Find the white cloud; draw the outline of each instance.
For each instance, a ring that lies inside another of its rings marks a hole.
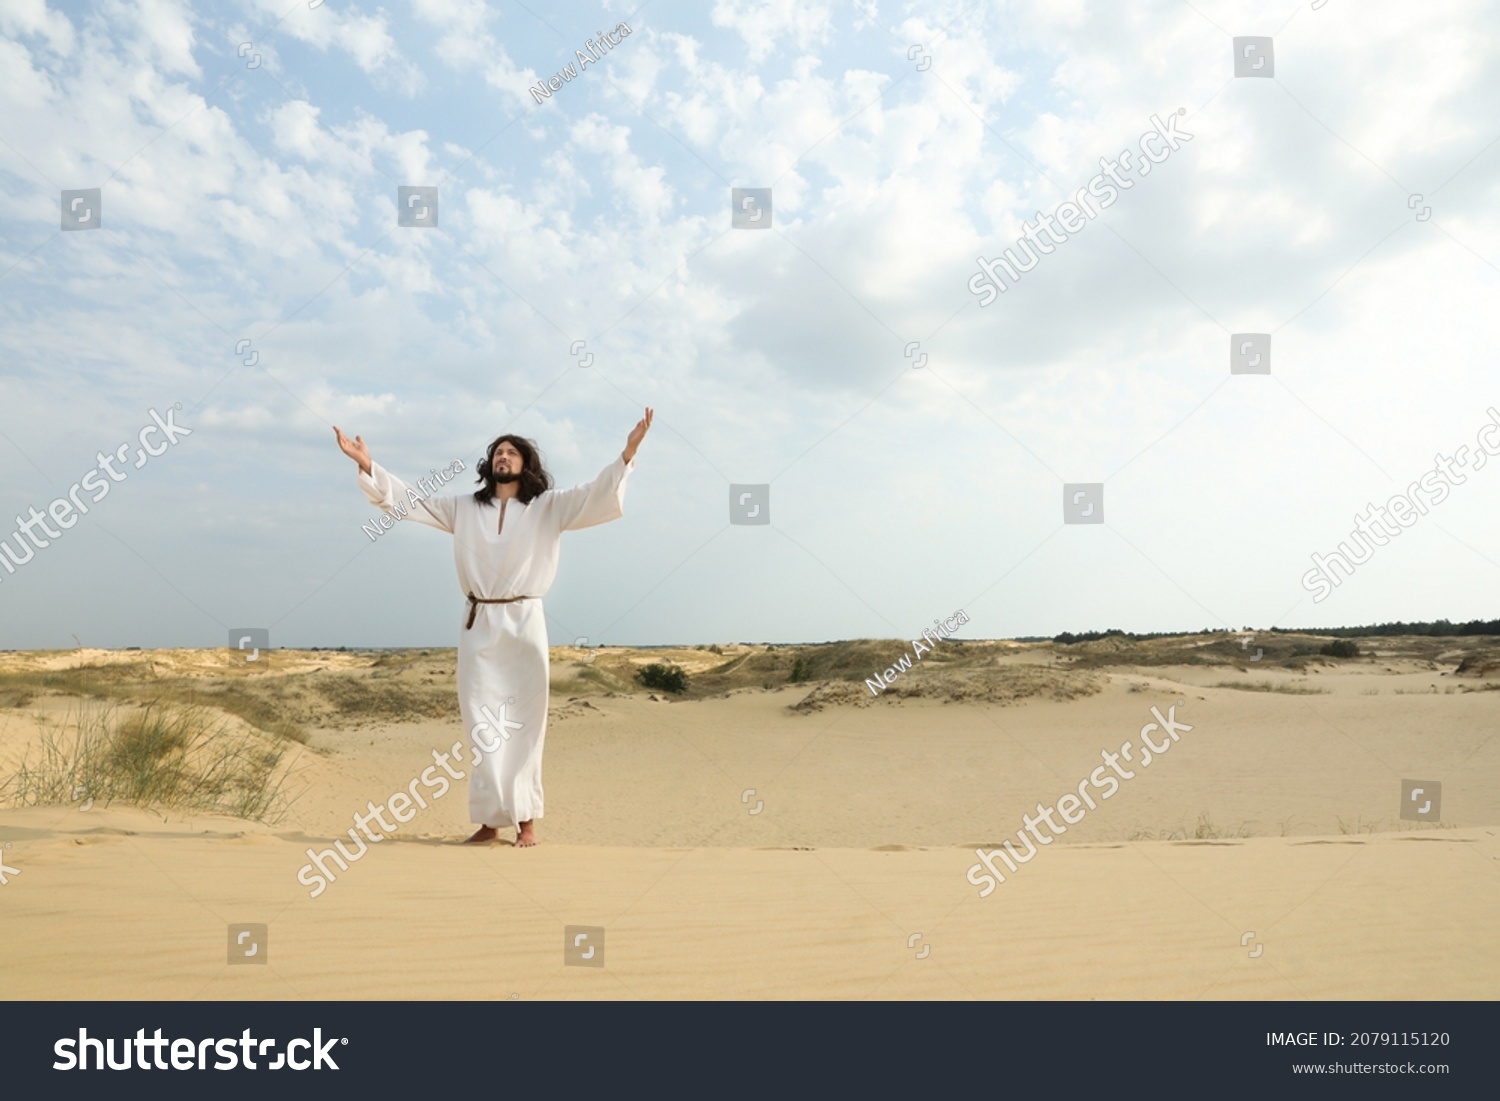
[[[534,101],[525,89],[537,82],[539,76],[530,68],[521,68],[512,59],[506,45],[490,30],[495,11],[481,0],[414,0],[413,9],[417,17],[440,29],[441,37],[434,52],[448,65],[459,71],[477,70],[482,73],[487,84],[508,94],[518,107],[534,106]]]
[[[712,13],[713,23],[717,26],[730,28],[740,35],[748,49],[751,63],[763,62],[778,46],[782,38],[787,38],[800,50],[805,51],[830,39],[833,33],[830,5],[804,0],[717,0]]]
[[[1027,559],[970,612],[982,633],[1209,626],[1212,615],[1265,624],[1294,604],[1307,555],[1346,533],[1351,512],[1396,482],[1472,436],[1492,395],[1488,317],[1500,259],[1490,123],[1499,93],[1489,15],[1473,4],[1332,6],[1288,18],[1281,6],[1127,9],[1112,5],[941,6],[903,11],[894,30],[840,8],[723,2],[709,12],[650,13],[628,40],[547,106],[532,105],[514,58],[553,58],[554,32],[478,2],[421,0],[410,10],[256,9],[285,23],[260,46],[283,88],[243,69],[215,93],[235,37],[173,7],[149,30],[125,25],[153,8],[113,1],[72,25],[32,3],[5,8],[0,104],[7,126],[4,268],[43,245],[12,274],[0,349],[18,396],[0,426],[46,469],[71,469],[166,394],[196,409],[193,466],[152,468],[162,487],[221,496],[247,516],[243,568],[266,606],[295,604],[263,542],[288,539],[267,499],[307,519],[296,537],[312,548],[342,504],[360,512],[326,422],[363,435],[397,466],[439,466],[513,427],[539,438],[563,481],[585,477],[616,452],[644,402],[660,410],[632,492],[632,521],[607,535],[637,568],[612,575],[615,589],[641,594],[724,522],[723,482],[772,479],[778,550],[736,527],[621,625],[660,641],[744,637],[748,623],[782,638],[853,637],[945,614]],[[1192,140],[987,309],[965,290],[977,254],[992,256],[1178,105]],[[1439,533],[1407,537],[1441,569],[1423,572],[1400,552],[1297,621],[1477,614],[1493,567]],[[1437,519],[1495,560],[1500,477],[1484,471]],[[1059,480],[1107,480],[1107,529],[1059,531]],[[57,188],[103,184],[106,234],[57,234]],[[1229,80],[1229,34],[1275,32],[1278,81]],[[394,227],[397,182],[442,186],[441,230]],[[1274,330],[1271,378],[1227,376],[1229,332]],[[775,187],[772,231],[729,230],[730,185]],[[1422,223],[1383,168],[1433,208]],[[251,339],[261,366],[234,366],[240,338]],[[789,607],[762,594],[827,590]],[[357,598],[331,583],[323,598],[347,611]],[[934,58],[926,71],[905,56],[914,41]],[[903,352],[913,340],[930,359],[920,371]],[[400,630],[427,630],[427,612],[412,611]],[[190,542],[172,569],[198,571]],[[305,44],[330,73],[306,71]]]
[[[8,0],[0,9],[0,31],[9,36],[37,36],[43,39],[51,52],[65,57],[75,48],[76,38],[74,27],[65,14],[48,8],[45,0]]]
[[[344,7],[324,4],[313,10],[298,4],[289,14],[284,0],[257,0],[261,14],[275,19],[275,32],[305,43],[324,53],[334,50],[342,51],[379,86],[413,98],[425,88],[425,79],[419,67],[403,56],[391,30],[390,21],[384,11],[371,15]]]

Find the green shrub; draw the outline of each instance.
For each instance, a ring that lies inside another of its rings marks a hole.
[[[689,684],[686,672],[677,666],[667,663],[651,663],[636,672],[636,678],[644,687],[674,693],[683,693]]]
[[[1323,655],[1339,658],[1352,658],[1360,656],[1360,652],[1357,646],[1352,640],[1340,639],[1327,644],[1320,648],[1319,653]]]

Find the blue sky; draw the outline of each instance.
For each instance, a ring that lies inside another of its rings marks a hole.
[[[1500,83],[1494,10],[1477,3],[912,4],[755,2],[527,5],[446,0],[368,4],[0,1],[0,538],[171,407],[192,434],[152,457],[14,573],[0,572],[0,647],[223,645],[228,627],[269,627],[274,646],[452,645],[462,612],[446,535],[406,524],[371,542],[369,510],[329,426],[364,435],[379,462],[408,477],[476,456],[503,430],[536,437],[560,485],[589,480],[618,452],[644,404],[659,410],[618,523],[570,535],[547,607],[553,642],[659,643],[903,636],[964,607],[971,637],[1495,617],[1500,581],[1500,462],[1475,470],[1320,601],[1302,582],[1311,558],[1346,540],[1367,502],[1383,502],[1475,438],[1500,400],[1493,331],[1499,258]],[[1173,111],[1187,139],[987,306],[970,290],[978,257],[995,258]],[[621,21],[632,33],[539,105],[527,91]],[[397,227],[397,187],[438,186],[438,228]],[[730,188],[772,188],[770,230],[731,229]],[[60,231],[61,190],[100,188],[100,229]],[[770,525],[730,523],[730,484],[769,484]],[[1230,374],[1232,335],[1270,334],[1270,375]],[[1063,486],[1102,483],[1104,524],[1065,524]],[[1272,37],[1272,78],[1234,77],[1235,36]]]

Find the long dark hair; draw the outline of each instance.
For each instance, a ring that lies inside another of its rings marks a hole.
[[[505,434],[494,440],[487,449],[486,456],[476,467],[480,489],[472,495],[481,504],[491,504],[497,492],[491,465],[495,450],[503,443],[509,443],[515,447],[522,457],[523,465],[517,497],[524,505],[552,487],[552,480],[545,468],[538,448],[534,441],[512,434]]]

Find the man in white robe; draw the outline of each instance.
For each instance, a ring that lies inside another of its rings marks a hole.
[[[622,516],[625,487],[637,451],[655,413],[650,407],[629,435],[625,449],[592,483],[555,491],[531,442],[509,434],[494,441],[477,471],[485,482],[479,493],[445,497],[425,496],[372,460],[361,436],[351,441],[335,426],[339,447],[359,464],[358,482],[371,504],[386,511],[401,503],[409,518],[452,534],[459,586],[466,598],[458,646],[457,685],[462,721],[473,745],[469,791],[470,818],[480,826],[469,842],[494,841],[500,828],[516,828],[518,847],[536,845],[535,821],[544,816],[541,765],[547,718],[550,655],[542,601],[556,574],[561,533],[611,521]]]

